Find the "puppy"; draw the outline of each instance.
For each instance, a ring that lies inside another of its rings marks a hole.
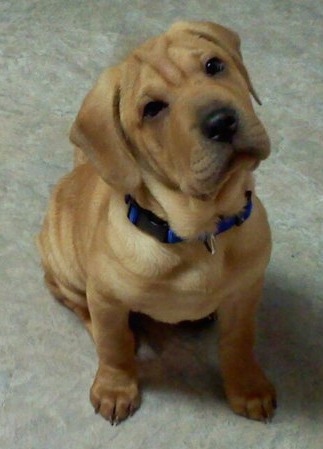
[[[271,238],[265,210],[255,193],[252,171],[269,155],[270,145],[266,131],[254,111],[250,94],[259,102],[242,59],[238,34],[226,28],[209,22],[182,22],[174,24],[165,34],[150,40],[135,50],[119,65],[104,71],[84,101],[71,131],[71,140],[77,147],[76,165],[73,171],[63,178],[54,190],[38,241],[47,284],[54,295],[81,318],[93,337],[98,355],[98,370],[89,396],[96,411],[114,424],[130,416],[139,407],[140,399],[134,354],[134,338],[128,324],[129,313],[135,310],[167,323],[200,319],[217,310],[219,333],[219,357],[227,398],[234,412],[256,420],[271,419],[276,405],[275,390],[254,358],[255,313],[262,293],[265,269],[270,258]]]

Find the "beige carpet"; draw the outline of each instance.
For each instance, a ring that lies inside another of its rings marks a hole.
[[[1,47],[0,96],[1,129],[0,138],[0,287],[1,302],[0,325],[0,449],[205,449],[318,449],[323,447],[323,211],[323,81],[323,0],[271,0],[265,1],[177,0],[118,0],[1,0],[0,5],[0,43]],[[62,174],[71,167],[72,153],[67,137],[69,128],[83,97],[103,67],[110,64],[128,48],[150,35],[161,31],[174,21],[182,18],[210,19],[232,27],[241,34],[246,62],[263,103],[258,109],[271,135],[273,155],[258,171],[258,190],[268,209],[274,240],[274,251],[266,282],[265,300],[261,309],[257,353],[278,391],[279,407],[272,423],[267,425],[248,421],[233,414],[224,400],[216,356],[216,326],[200,330],[173,330],[158,328],[151,347],[143,347],[140,352],[142,380],[144,391],[142,408],[134,417],[118,427],[112,427],[99,416],[95,416],[88,400],[88,392],[96,367],[96,356],[92,342],[75,317],[53,301],[44,286],[33,238],[39,229],[51,188]]]

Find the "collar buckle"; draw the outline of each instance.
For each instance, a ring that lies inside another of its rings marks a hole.
[[[125,201],[128,205],[128,218],[133,224],[144,232],[158,240],[163,243],[177,243],[182,241],[169,226],[167,222],[157,216],[149,210],[142,208],[130,195],[126,195]]]

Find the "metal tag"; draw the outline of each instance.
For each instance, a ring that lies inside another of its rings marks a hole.
[[[208,251],[213,255],[216,253],[216,238],[214,234],[211,234],[207,236],[204,242],[205,245]]]

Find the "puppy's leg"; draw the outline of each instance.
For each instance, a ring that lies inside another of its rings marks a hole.
[[[87,289],[89,309],[92,321],[92,333],[99,359],[99,366],[90,394],[90,398],[95,411],[98,412],[112,424],[117,423],[131,415],[140,406],[140,400],[134,354],[135,350],[134,337],[128,326],[129,312],[117,301],[99,293],[90,284]]]
[[[255,328],[255,316],[258,302],[262,292],[263,284],[263,278],[251,287],[226,300],[218,309],[219,328],[220,332],[219,351],[221,368],[226,392],[230,405],[234,412],[252,419],[264,421],[270,420],[276,407],[276,399],[275,390],[254,358],[253,352]]]

